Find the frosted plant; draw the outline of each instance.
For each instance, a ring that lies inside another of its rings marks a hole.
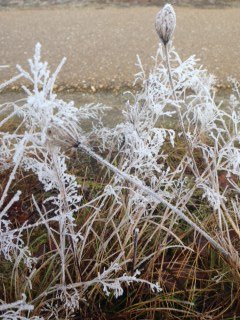
[[[174,114],[174,111],[168,109],[168,104],[173,101],[168,89],[164,86],[164,82],[158,77],[162,75],[155,68],[146,80],[145,75],[140,59],[138,59],[138,64],[141,71],[136,75],[137,81],[142,81],[143,85],[143,89],[132,98],[133,102],[127,102],[123,113],[124,121],[111,130],[98,130],[98,139],[101,139],[101,145],[103,149],[117,148],[120,167],[125,173],[134,173],[135,176],[150,185],[153,190],[158,190],[165,187],[165,196],[169,198],[171,195],[168,191],[172,184],[172,173],[166,165],[166,158],[167,156],[163,150],[165,143],[169,141],[172,148],[174,147],[175,131],[161,126],[159,128],[159,123],[163,123],[163,119],[170,117]],[[132,194],[130,198],[132,203],[129,217],[134,216],[136,212],[147,213],[148,204],[150,203],[153,209],[157,204],[151,199],[147,199],[145,194],[143,197],[139,189],[135,190],[133,185],[131,191]],[[157,86],[155,80],[158,80],[163,85]],[[167,72],[163,80],[167,80]],[[107,144],[106,140],[112,142]],[[119,177],[114,178],[119,179]]]
[[[123,283],[127,284],[128,285],[131,283],[143,283],[148,284],[153,292],[157,292],[157,293],[162,291],[158,284],[153,284],[147,281],[138,278],[136,277],[141,273],[137,270],[133,276],[129,276],[125,274],[123,276],[119,277],[114,277],[112,280],[109,276],[113,273],[113,274],[121,269],[119,265],[117,264],[112,264],[108,269],[103,271],[101,274],[99,272],[98,279],[98,283],[102,285],[103,286],[103,290],[108,297],[112,291],[113,291],[115,298],[117,298],[123,295],[124,291],[121,285]]]
[[[96,120],[105,107],[101,105],[86,105],[81,109],[75,107],[73,102],[67,103],[57,98],[53,91],[55,80],[65,60],[64,58],[52,76],[46,62],[41,62],[41,46],[37,43],[35,51],[34,58],[29,60],[30,71],[29,72],[18,66],[19,76],[5,83],[1,88],[22,76],[32,84],[32,89],[22,86],[27,97],[16,102],[0,106],[0,113],[8,115],[0,121],[0,129],[11,120],[16,119],[18,123],[17,127],[10,133],[2,131],[0,135],[1,139],[1,150],[0,163],[2,171],[13,168],[0,200],[1,216],[1,249],[6,259],[19,261],[20,256],[30,268],[33,259],[27,257],[30,253],[24,245],[21,235],[24,231],[45,224],[49,235],[57,246],[57,251],[61,260],[61,284],[66,285],[66,272],[67,268],[66,257],[72,250],[77,266],[77,246],[82,237],[76,228],[74,215],[78,210],[82,198],[79,192],[79,187],[74,176],[67,172],[67,165],[66,146],[71,145],[76,137],[81,137],[81,141],[86,141],[89,136],[82,131],[81,121],[87,119]],[[11,183],[15,179],[18,168],[35,173],[42,185],[44,190],[48,195],[42,205],[47,214],[42,213],[35,200],[33,200],[41,221],[32,225],[26,225],[14,230],[8,219],[7,212],[13,203],[19,199],[20,192],[5,206],[5,202]],[[64,298],[64,291],[60,296],[68,308],[72,308],[68,295]],[[59,223],[59,229],[55,230],[51,227],[54,221]],[[45,206],[50,204],[52,208],[49,213]],[[59,244],[57,238],[60,237]]]
[[[227,172],[226,178],[230,184],[235,186],[235,191],[240,192],[231,177],[238,169],[239,150],[235,147],[239,142],[237,130],[238,120],[236,109],[239,98],[238,81],[232,81],[234,87],[235,97],[231,96],[230,102],[235,112],[227,112],[222,107],[221,103],[216,104],[214,86],[217,80],[199,65],[194,55],[182,62],[171,43],[171,39],[175,26],[175,14],[172,6],[166,6],[159,14],[157,18],[157,32],[161,31],[160,36],[161,44],[154,60],[155,66],[148,76],[147,76],[138,57],[138,64],[140,71],[136,76],[136,81],[141,81],[143,89],[134,96],[132,103],[128,102],[124,111],[124,122],[109,131],[105,128],[99,133],[102,143],[102,147],[112,149],[114,141],[118,151],[119,168],[117,170],[84,146],[82,148],[115,173],[114,189],[119,193],[119,184],[124,189],[129,190],[129,196],[125,205],[131,222],[139,221],[144,214],[151,214],[157,206],[156,198],[163,203],[174,201],[184,211],[188,212],[187,205],[196,189],[200,190],[209,203],[210,208],[218,212],[220,230],[222,230],[222,221],[227,224],[222,208],[225,208],[226,200],[225,190],[222,191],[218,179],[221,169]],[[168,154],[161,151],[168,136],[173,144],[176,132],[165,128],[160,128],[166,117],[177,114],[178,123],[177,134],[185,142],[186,152],[173,171],[167,165]],[[189,167],[194,175],[195,182],[190,189],[184,175]],[[227,257],[227,251],[210,236],[204,232],[204,236]],[[195,151],[199,152],[203,160],[204,169],[199,170]],[[159,193],[159,197],[149,197],[152,192]],[[185,196],[180,199],[178,189],[181,184],[181,194]],[[165,31],[169,31],[168,37],[164,40]],[[193,227],[203,234],[196,225]],[[130,186],[123,183],[127,180]],[[111,145],[105,142],[111,140]],[[194,225],[188,220],[188,224]],[[234,128],[235,133],[230,128]],[[151,190],[145,186],[150,186]]]
[[[103,291],[106,296],[118,298],[124,293],[124,286],[137,283],[149,286],[152,291],[161,292],[159,285],[138,277],[139,271],[150,261],[156,261],[160,256],[159,243],[165,248],[170,248],[169,241],[178,243],[171,246],[193,251],[184,245],[175,230],[180,229],[181,223],[174,229],[180,218],[201,235],[234,266],[239,267],[239,255],[229,236],[231,228],[239,235],[239,221],[238,198],[240,190],[237,182],[240,177],[239,130],[240,121],[239,106],[239,83],[231,78],[233,93],[230,98],[228,109],[215,102],[215,78],[199,65],[194,55],[182,62],[171,43],[176,21],[174,9],[167,4],[157,16],[156,27],[161,42],[149,74],[145,72],[139,56],[137,62],[140,71],[136,74],[136,81],[141,83],[142,89],[130,98],[123,111],[123,121],[112,128],[103,127],[99,116],[106,108],[100,104],[86,105],[78,109],[73,102],[67,103],[59,98],[53,91],[56,78],[65,60],[61,62],[55,72],[51,74],[47,63],[41,61],[41,46],[37,44],[33,60],[29,60],[29,72],[18,66],[19,75],[3,84],[0,88],[22,77],[30,83],[30,87],[22,86],[27,98],[0,106],[0,153],[0,171],[9,175],[8,180],[1,191],[0,206],[0,248],[4,259],[15,262],[14,269],[22,259],[29,270],[35,262],[23,240],[33,231],[45,227],[49,242],[53,249],[43,254],[39,260],[46,258],[53,263],[54,279],[34,297],[31,286],[34,277],[39,278],[45,265],[32,270],[22,286],[25,293],[33,297],[33,304],[48,302],[47,308],[38,307],[40,311],[48,319],[61,317],[70,318],[79,307],[80,301],[86,301],[89,293],[93,296]],[[41,202],[33,194],[31,198],[35,214],[33,223],[27,222],[16,228],[11,225],[8,214],[13,204],[19,200],[20,191],[9,197],[10,189],[20,169],[23,175],[34,174],[41,185]],[[79,149],[112,172],[112,175],[101,176],[100,188],[89,188],[90,200],[81,193],[81,181],[69,169],[69,164],[73,161],[68,149]],[[198,204],[192,213],[191,208],[196,196],[203,202],[207,212],[217,223],[214,227],[201,225],[201,219],[198,215]],[[89,132],[85,132],[82,125],[85,120],[97,122]],[[18,316],[18,302],[9,305],[7,313]],[[16,120],[16,126],[9,132],[5,127],[11,120]],[[105,152],[100,156],[96,151]],[[95,149],[91,145],[93,137],[94,143]],[[131,269],[131,275],[126,271]]]
[[[199,133],[198,130],[191,132],[193,122],[201,122],[202,129],[209,125],[216,126],[214,121],[219,119],[216,105],[209,104],[207,105],[201,99],[201,105],[196,103],[203,95],[205,90],[212,90],[213,81],[211,75],[209,79],[205,69],[197,68],[197,62],[194,56],[182,62],[172,46],[170,47],[169,54],[169,60],[173,67],[171,71],[177,100],[174,97],[169,79],[168,68],[165,63],[165,55],[160,45],[155,60],[154,58],[155,66],[147,78],[139,57],[138,62],[141,71],[136,75],[138,81],[143,82],[143,90],[135,95],[133,104],[128,103],[123,113],[125,118],[125,122],[117,126],[107,135],[105,128],[102,133],[102,140],[115,140],[120,154],[122,154],[122,169],[132,172],[138,177],[149,182],[152,188],[159,189],[161,181],[161,187],[165,185],[169,187],[172,174],[166,166],[167,154],[161,151],[166,140],[170,140],[173,148],[174,144],[175,130],[158,126],[166,122],[166,117],[170,117],[175,114],[175,109],[183,109],[184,113],[181,117],[189,121],[189,125],[185,131],[186,135],[191,138],[191,149],[196,146],[196,138]],[[205,114],[209,115],[209,108],[211,108],[210,118],[208,120]],[[189,108],[184,107],[188,102]],[[190,90],[195,93],[191,94]],[[212,99],[211,95],[208,99]]]
[[[56,298],[60,300],[60,302],[65,306],[63,307],[71,313],[69,315],[79,308],[79,301],[80,303],[79,295],[78,291],[76,289],[68,290],[64,287],[58,291],[56,297]]]
[[[198,185],[199,188],[203,189],[203,198],[205,198],[206,197],[210,204],[212,208],[216,210],[220,209],[221,204],[222,202],[226,202],[227,198],[222,195],[218,193],[220,192],[216,192],[210,187],[203,183]]]
[[[68,141],[64,141],[65,137],[61,135],[61,132],[70,132],[82,137],[84,140],[84,133],[80,124],[83,119],[96,119],[106,106],[89,104],[84,106],[80,109],[75,106],[73,102],[66,103],[64,100],[58,99],[53,90],[57,76],[66,60],[65,57],[61,62],[54,73],[51,75],[48,66],[48,62],[41,62],[41,45],[37,43],[35,50],[34,58],[29,60],[30,71],[29,72],[17,66],[20,75],[30,82],[32,86],[32,90],[23,85],[23,89],[28,97],[17,102],[9,105],[9,115],[0,122],[1,126],[7,121],[14,117],[18,117],[21,121],[15,132],[8,136],[8,140],[15,139],[20,139],[21,135],[17,134],[20,130],[23,127],[31,133],[32,143],[43,146],[50,139],[54,139],[55,143],[65,144],[66,145]],[[1,106],[5,111],[6,106]],[[8,153],[6,149],[4,153]]]
[[[201,97],[206,95],[206,89],[211,91],[215,79],[211,76],[208,76],[207,71],[197,67],[197,61],[194,56],[183,62],[173,48],[168,42],[169,50],[168,57],[172,66],[171,73],[176,95],[174,97],[169,77],[168,66],[166,65],[165,54],[161,45],[159,48],[156,56],[154,60],[155,65],[147,77],[142,65],[140,58],[138,58],[138,65],[140,69],[136,76],[136,81],[141,82],[144,88],[132,98],[133,102],[128,102],[123,112],[124,122],[118,125],[114,129],[107,131],[105,127],[102,131],[98,131],[98,135],[102,140],[101,147],[112,149],[114,140],[118,151],[119,162],[121,170],[127,173],[130,173],[142,180],[154,190],[164,190],[166,198],[171,199],[172,196],[179,193],[176,187],[179,174],[184,163],[179,163],[180,167],[176,171],[172,171],[167,165],[168,153],[164,151],[166,143],[170,144],[174,151],[175,130],[163,127],[169,117],[169,122],[174,121],[170,119],[176,114],[176,110],[183,109],[180,114],[181,120],[189,124],[184,131],[188,138],[191,151],[196,147],[200,130],[202,131],[211,124],[212,128],[216,128],[215,120],[219,120],[219,113],[215,104],[210,104],[212,97],[207,98],[208,106]],[[138,189],[133,191],[130,198],[132,210],[130,216],[138,212],[144,213],[156,207],[156,203],[144,195]],[[192,166],[192,159],[188,157],[182,160],[187,162],[188,166]],[[201,128],[198,130],[194,123],[201,121]],[[203,112],[209,115],[209,109],[211,106],[212,114],[207,118]],[[106,144],[106,141],[111,141],[111,144]],[[198,178],[197,170],[195,170],[196,176]],[[190,108],[185,108],[187,103]],[[201,104],[196,103],[201,100]],[[193,132],[191,128],[196,128]]]
[[[0,300],[0,318],[4,320],[43,320],[43,318],[41,317],[36,316],[30,317],[32,316],[27,316],[34,308],[34,307],[26,302],[26,297],[23,293],[22,298],[22,299],[12,303],[7,304]],[[25,312],[26,316],[22,316]]]
[[[31,255],[28,249],[24,244],[22,238],[21,231],[16,230],[12,230],[11,222],[9,220],[8,215],[8,211],[10,210],[14,203],[18,201],[21,194],[18,190],[15,195],[7,202],[7,197],[12,183],[15,178],[16,172],[21,162],[24,155],[24,146],[26,142],[26,136],[24,136],[20,143],[15,146],[15,152],[13,156],[13,160],[14,166],[7,183],[4,189],[0,198],[0,253],[3,254],[6,260],[13,261],[13,256],[19,263],[22,259],[30,270],[35,260]]]
[[[56,289],[58,293],[58,299],[60,296],[61,302],[63,299],[61,296],[65,290],[64,296],[64,300],[68,295],[68,304],[72,298],[75,301],[68,306],[77,304],[77,300],[75,299],[77,295],[76,288],[83,287],[85,291],[96,284],[101,286],[104,292],[108,297],[112,292],[115,298],[118,298],[123,295],[124,291],[122,285],[124,284],[128,286],[132,283],[136,283],[148,285],[153,293],[158,293],[162,291],[158,283],[154,284],[150,282],[143,279],[136,277],[140,275],[140,273],[137,269],[132,277],[127,275],[128,274],[124,274],[118,277],[117,275],[122,268],[118,263],[112,263],[108,268],[104,268],[104,270],[102,273],[98,273],[98,276],[89,281],[80,283],[69,284],[68,286],[64,287],[62,286]]]
[[[31,170],[37,175],[39,180],[43,185],[44,190],[47,192],[53,190],[57,190],[60,192],[55,196],[51,196],[45,199],[45,202],[50,202],[56,206],[56,215],[61,208],[68,211],[71,206],[71,214],[77,211],[82,197],[78,193],[78,185],[76,179],[73,175],[67,173],[66,158],[60,151],[58,147],[53,147],[48,150],[51,153],[42,153],[42,149],[38,153],[39,157],[38,159],[30,157],[29,158],[25,157],[22,165],[25,170]],[[72,220],[73,218],[68,217]]]
[[[67,166],[68,158],[66,154],[66,147],[74,145],[80,138],[81,143],[87,144],[90,136],[82,130],[81,121],[87,119],[95,120],[99,118],[99,113],[106,108],[101,105],[87,105],[80,109],[69,103],[59,100],[53,92],[54,83],[57,75],[65,60],[62,61],[56,71],[51,76],[46,62],[41,62],[40,55],[40,45],[37,44],[33,60],[29,60],[30,72],[24,70],[19,66],[17,67],[21,76],[32,83],[33,90],[23,85],[27,98],[8,106],[8,116],[2,120],[1,127],[16,116],[20,123],[14,131],[10,133],[2,132],[1,157],[2,170],[13,168],[8,185],[15,179],[16,173],[19,167],[26,172],[31,172],[36,175],[47,195],[43,201],[41,210],[33,196],[33,203],[39,215],[39,221],[31,225],[25,225],[17,229],[7,228],[8,243],[12,243],[8,237],[12,236],[17,247],[21,247],[23,243],[15,240],[24,232],[45,224],[49,237],[54,243],[61,262],[60,285],[55,292],[55,296],[64,306],[66,314],[70,315],[78,306],[79,300],[79,292],[74,288],[69,288],[67,284],[73,282],[67,271],[71,262],[68,258],[71,253],[74,258],[74,263],[76,268],[77,278],[81,277],[78,254],[79,250],[82,250],[82,241],[86,241],[86,237],[83,237],[75,222],[75,214],[80,210],[82,197],[79,193],[79,186],[74,175],[68,173]],[[104,271],[103,275],[97,277],[94,281],[82,282],[82,286],[88,287],[94,285],[101,284],[109,288],[115,288],[116,295],[120,295],[121,282],[142,281],[134,276],[130,277],[126,275],[112,280],[112,267],[108,271]],[[146,135],[146,139],[153,139],[152,145],[153,155],[156,151],[154,141],[162,145],[168,133],[167,130],[156,130]],[[121,203],[115,190],[109,186],[103,193],[109,197],[113,195]],[[142,159],[146,156],[140,149],[139,155]],[[2,204],[8,191],[4,191],[2,198]],[[5,207],[3,216],[6,221],[5,212],[9,209]],[[170,129],[169,133],[172,139],[174,134]],[[8,247],[5,240],[4,245],[6,251]],[[146,281],[153,288],[159,288]],[[19,200],[16,195],[12,202]],[[34,271],[28,281],[34,276]],[[51,210],[46,209],[50,204]],[[11,251],[7,250],[5,256]],[[142,144],[141,140],[136,144]],[[158,170],[156,164],[154,170]],[[96,213],[100,210],[96,207]],[[58,228],[55,227],[58,221]],[[5,112],[6,108],[1,110]],[[147,155],[147,148],[145,154]]]
[[[79,233],[74,231],[75,226],[74,221],[75,219],[73,215],[79,209],[79,205],[81,201],[81,197],[78,193],[78,186],[74,177],[66,172],[65,156],[58,154],[58,149],[53,149],[49,155],[46,152],[44,161],[36,161],[36,159],[26,159],[24,166],[25,169],[30,169],[36,172],[39,179],[43,184],[45,191],[57,191],[57,194],[46,198],[45,203],[50,202],[54,209],[54,214],[57,218],[58,216],[60,241],[59,247],[61,259],[62,279],[63,284],[65,284],[65,274],[67,266],[66,261],[67,239],[71,239],[70,242],[74,251],[75,251],[75,246],[81,237]]]
[[[31,269],[35,260],[35,259],[31,257],[31,254],[28,249],[25,245],[22,239],[22,233],[18,230],[12,230],[11,222],[9,220],[8,215],[8,211],[14,203],[19,200],[20,192],[17,192],[13,198],[9,202],[5,207],[0,208],[0,251],[6,260],[12,261],[16,259],[20,261],[23,260],[27,267]]]

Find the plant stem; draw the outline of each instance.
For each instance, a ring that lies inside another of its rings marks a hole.
[[[134,244],[134,250],[133,255],[132,266],[131,275],[133,276],[134,274],[136,262],[137,253],[138,239],[138,233],[139,231],[136,227],[134,230],[134,236],[133,234],[134,238],[133,240]]]
[[[181,112],[179,108],[175,106],[176,111],[179,123],[185,140],[187,145],[187,150],[193,162],[193,169],[195,176],[199,177],[200,176],[199,172],[192,150],[192,145],[187,136],[184,126],[184,124]],[[173,82],[170,64],[169,57],[168,48],[168,44],[167,44],[165,45],[164,45],[166,61],[169,76],[169,80],[173,95],[174,99],[176,102],[178,101],[174,87]]]

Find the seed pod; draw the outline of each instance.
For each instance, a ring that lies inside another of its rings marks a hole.
[[[158,35],[162,43],[166,46],[173,34],[176,24],[176,17],[175,12],[171,4],[166,4],[159,12],[156,17],[155,27]]]

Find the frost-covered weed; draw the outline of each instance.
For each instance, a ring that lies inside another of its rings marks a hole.
[[[27,232],[32,232],[40,227],[45,226],[50,240],[54,243],[56,253],[59,257],[60,272],[59,285],[54,285],[48,292],[54,293],[57,300],[60,300],[59,308],[64,307],[66,316],[70,316],[79,305],[80,298],[79,293],[75,288],[68,287],[72,280],[68,270],[72,265],[71,256],[73,259],[77,278],[81,280],[81,259],[79,259],[87,239],[86,230],[90,230],[88,225],[78,226],[75,220],[80,211],[82,204],[82,197],[76,177],[68,172],[67,164],[70,160],[67,154],[67,150],[80,140],[83,144],[89,144],[91,134],[84,131],[80,123],[86,119],[96,121],[106,107],[101,105],[87,105],[80,108],[75,107],[73,102],[67,103],[57,98],[53,91],[55,80],[65,60],[64,58],[55,72],[51,75],[46,62],[41,62],[41,46],[37,43],[34,58],[29,60],[30,71],[24,70],[18,65],[19,76],[31,82],[29,87],[22,86],[27,97],[16,102],[1,106],[2,119],[0,125],[3,129],[10,120],[14,119],[18,124],[16,128],[10,132],[1,131],[1,156],[0,160],[1,172],[8,170],[10,174],[9,179],[2,193],[0,200],[1,213],[0,218],[1,226],[0,243],[1,252],[6,260],[16,261],[15,270],[19,268],[22,260],[29,269],[36,265],[29,277],[25,279],[26,283],[21,286],[27,290],[31,290],[34,277],[37,271],[36,266],[38,259],[32,258],[29,250],[23,239]],[[32,201],[36,213],[35,222],[31,224],[26,223],[18,228],[13,227],[8,217],[9,210],[14,203],[19,201],[20,191],[10,200],[8,195],[12,184],[15,180],[19,170],[35,174],[45,193],[42,203],[37,203],[36,199],[33,194]],[[89,287],[101,283],[105,292],[107,287],[115,290],[120,296],[123,292],[122,283],[136,282],[145,283],[155,288],[151,283],[125,274],[112,280],[108,279],[107,274],[112,275],[112,266],[110,262],[109,269],[105,267],[102,276],[98,275],[94,280],[82,281],[82,296]],[[13,311],[18,302],[13,302],[12,309],[8,313],[9,319],[20,311]],[[110,196],[108,191],[104,191],[102,198]],[[95,128],[92,134],[97,134]],[[100,212],[96,208],[96,213]]]
[[[0,314],[1,319],[8,320],[43,320],[43,318],[42,317],[34,316],[33,317],[23,316],[23,313],[27,314],[33,310],[33,306],[27,303],[26,302],[26,296],[22,294],[22,299],[15,302],[11,303],[8,304],[4,303],[0,300],[0,308],[1,316]]]
[[[199,233],[235,267],[239,269],[239,256],[236,243],[231,241],[230,233],[233,229],[239,241],[239,211],[238,198],[240,189],[237,183],[240,177],[239,128],[240,121],[239,106],[240,96],[239,82],[230,78],[233,90],[228,107],[216,103],[214,86],[216,79],[200,66],[194,55],[182,62],[172,45],[171,40],[175,25],[175,16],[172,6],[160,13],[158,21],[171,24],[172,30],[157,25],[162,43],[158,49],[151,72],[147,75],[138,56],[137,64],[140,68],[135,78],[143,87],[127,102],[123,111],[123,121],[113,128],[104,127],[99,119],[106,107],[100,104],[76,107],[73,102],[68,103],[59,99],[53,91],[55,80],[65,60],[64,58],[52,76],[46,62],[41,62],[41,46],[37,43],[33,60],[29,60],[29,72],[18,66],[19,75],[0,86],[1,88],[22,77],[30,82],[30,87],[22,86],[27,98],[0,106],[0,172],[10,174],[1,190],[0,205],[0,248],[3,258],[13,263],[13,278],[17,278],[21,271],[25,277],[18,289],[15,285],[15,302],[7,304],[3,302],[0,310],[7,319],[35,319],[33,307],[18,299],[21,293],[28,294],[32,305],[38,307],[36,312],[48,320],[61,317],[70,318],[81,308],[80,304],[96,298],[99,290],[110,299],[122,297],[124,289],[133,290],[135,286],[149,286],[152,292],[160,293],[159,280],[164,286],[164,280],[153,272],[155,263],[167,249],[179,248],[193,252],[192,248],[185,246],[178,234],[181,219]],[[11,190],[20,171],[25,177],[32,173],[41,185],[41,197],[33,192],[31,199],[34,216],[34,222],[25,221],[21,226],[13,226],[9,218],[11,207],[21,199],[21,189],[12,195]],[[74,161],[69,152],[70,149],[86,153],[114,174],[101,179],[101,188],[90,190],[91,199],[81,185],[81,178],[70,169]],[[48,240],[44,247],[44,254],[31,257],[31,240],[43,227]],[[200,207],[194,202],[196,197],[201,199],[207,215],[216,223],[209,225],[201,224]],[[43,269],[46,274],[40,291],[33,288],[42,276]],[[87,120],[95,122],[88,132],[84,130],[82,124]],[[12,120],[16,120],[16,127],[9,132],[4,128]],[[108,155],[105,159],[91,147],[93,139],[98,152]],[[146,279],[145,272],[150,265],[150,271]],[[180,151],[179,144],[184,146]]]

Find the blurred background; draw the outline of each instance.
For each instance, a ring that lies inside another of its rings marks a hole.
[[[167,2],[163,0],[1,0],[0,2],[2,6],[36,6],[34,5],[43,6],[63,4],[87,4],[91,3],[110,4],[127,4],[131,5],[133,4],[138,5],[136,4],[147,5],[162,5]],[[192,0],[194,1],[188,0],[172,0],[168,2],[170,3],[178,5],[201,5],[199,6],[206,5],[234,5],[239,3],[235,0]]]
[[[138,71],[136,64],[136,56],[139,55],[147,71],[154,65],[151,57],[156,54],[158,39],[154,29],[155,16],[165,2],[158,0],[53,0],[0,0],[0,65],[9,66],[0,70],[0,82],[4,81],[17,74],[15,65],[19,64],[27,69],[27,59],[33,56],[34,47],[37,42],[41,42],[43,58],[49,62],[51,70],[55,69],[63,57],[67,57],[67,61],[62,70],[57,82],[56,91],[73,94],[78,93],[77,99],[92,99],[100,99],[97,95],[102,94],[100,101],[105,99],[108,93],[118,93],[133,87],[134,76]],[[174,45],[181,58],[185,59],[194,54],[199,58],[200,63],[218,78],[218,86],[222,91],[228,87],[227,77],[231,75],[239,79],[240,73],[239,55],[240,51],[240,1],[228,0],[177,0],[170,2],[174,5],[177,16],[177,25],[174,37]],[[8,87],[7,92],[17,92],[23,83],[19,82]],[[2,100],[10,97],[1,95]]]

